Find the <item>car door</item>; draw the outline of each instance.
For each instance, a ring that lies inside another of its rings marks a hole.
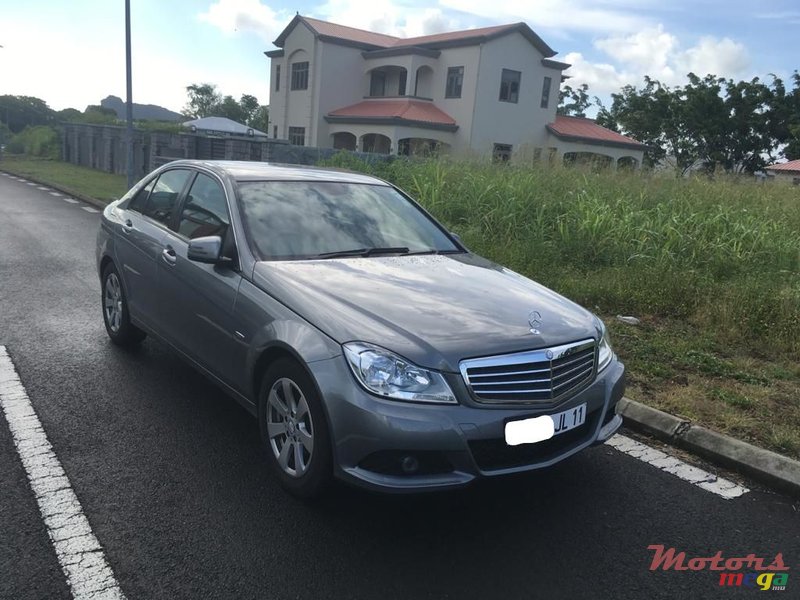
[[[163,251],[164,237],[175,210],[180,193],[186,185],[191,172],[185,169],[166,170],[151,180],[142,188],[125,208],[115,247],[115,254],[126,291],[130,313],[134,320],[152,328],[156,325],[157,299],[157,269],[159,257]]]
[[[232,385],[233,350],[236,343],[232,315],[241,276],[236,264],[236,253],[226,194],[221,181],[211,173],[198,172],[182,202],[173,226],[163,241],[163,256],[159,263],[159,302],[163,321],[159,324],[168,340],[179,349],[222,380]],[[190,239],[215,235],[223,238],[223,254],[232,260],[224,264],[209,264],[189,260],[187,256]]]

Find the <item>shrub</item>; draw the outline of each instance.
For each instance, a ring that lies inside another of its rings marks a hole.
[[[9,143],[7,149],[9,153],[24,154],[36,157],[52,159],[58,159],[60,156],[60,139],[57,131],[51,127],[45,126],[39,126],[31,127],[29,126],[12,138]]]

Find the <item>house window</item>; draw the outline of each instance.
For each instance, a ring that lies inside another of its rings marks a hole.
[[[304,90],[308,88],[309,68],[309,61],[292,63],[291,84],[291,90]]]
[[[288,131],[288,135],[289,143],[293,145],[301,146],[305,146],[305,128],[301,127],[289,127]]]
[[[275,78],[275,88],[274,88],[276,92],[280,91],[280,74],[281,70],[280,65],[276,65]]]
[[[493,150],[493,161],[498,162],[507,162],[510,160],[512,151],[512,145],[495,143]]]
[[[518,103],[520,83],[521,79],[521,72],[507,69],[502,69],[501,82],[499,100],[506,102]]]
[[[540,106],[542,108],[548,108],[552,82],[552,77],[544,77],[543,84],[541,101]]]
[[[404,69],[400,71],[399,78],[398,95],[403,97],[406,93],[407,77],[407,71]]]
[[[464,67],[460,66],[461,67],[452,67],[448,68],[445,98],[460,98],[462,94]]]
[[[370,96],[385,96],[386,78],[386,73],[383,71],[372,71],[370,83]]]
[[[278,129],[277,125],[274,125],[273,128],[273,136],[276,140],[278,137]]]

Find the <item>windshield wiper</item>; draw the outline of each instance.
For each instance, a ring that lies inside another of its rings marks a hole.
[[[372,248],[362,248],[347,250],[328,252],[318,254],[316,258],[328,258],[349,257],[353,256],[364,257],[385,254],[409,254],[409,247],[374,247]]]

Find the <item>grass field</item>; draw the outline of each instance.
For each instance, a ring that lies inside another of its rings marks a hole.
[[[408,162],[368,165],[343,155],[330,164],[373,173],[401,186],[459,235],[471,249],[543,283],[600,314],[608,324],[616,350],[629,367],[629,397],[793,457],[800,457],[800,188],[773,183],[761,184],[746,180],[689,180],[622,173],[595,174],[574,169],[523,167],[438,161]],[[616,315],[633,315],[642,320],[636,327],[617,321]]]
[[[112,199],[121,197],[127,190],[126,177],[108,173],[59,161],[24,157],[5,154],[0,162],[0,169],[26,177],[30,177],[48,184],[59,186],[69,192],[89,196],[107,202]]]

